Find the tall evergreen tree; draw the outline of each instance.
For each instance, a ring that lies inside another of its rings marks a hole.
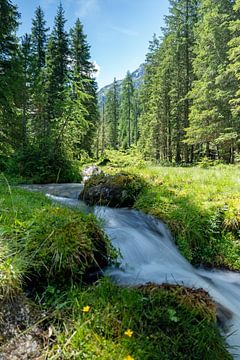
[[[84,105],[89,113],[85,115],[86,120],[88,124],[88,130],[86,134],[82,136],[79,142],[79,148],[83,149],[90,155],[92,155],[93,147],[93,140],[95,133],[99,117],[97,101],[97,87],[96,82],[94,78],[95,69],[93,64],[91,61],[90,51],[90,47],[87,42],[87,38],[83,30],[83,26],[80,20],[78,18],[74,27],[70,31],[70,52],[72,75],[73,80],[82,91],[89,95],[84,101]]]
[[[36,63],[36,67],[39,72],[45,65],[46,48],[47,40],[47,33],[49,29],[46,26],[46,22],[42,8],[40,6],[36,8],[34,20],[33,18],[32,23],[32,31],[31,35],[32,41],[32,50],[34,55],[34,59]]]
[[[108,141],[110,148],[115,149],[117,149],[118,145],[118,134],[119,112],[119,92],[118,85],[115,77],[112,85],[110,89],[106,95],[106,119],[108,127],[108,136],[107,134]]]
[[[52,33],[49,39],[48,44],[46,58],[46,89],[47,99],[46,112],[49,120],[55,119],[62,115],[62,108],[61,106],[63,102],[65,86],[67,82],[68,68],[69,59],[68,40],[68,35],[65,29],[65,25],[66,21],[64,15],[64,11],[61,3],[60,2],[55,19],[54,26]]]
[[[16,130],[17,122],[16,124],[17,112],[16,103],[17,91],[19,62],[17,41],[16,36],[16,30],[18,26],[19,16],[16,6],[14,6],[10,0],[1,0],[0,3],[0,152],[7,153],[12,148],[16,148],[18,145],[18,134],[16,134]]]
[[[46,75],[45,66],[46,62],[47,40],[47,33],[49,29],[46,26],[46,22],[43,11],[40,6],[35,10],[35,15],[32,21],[32,30],[31,34],[32,46],[32,58],[33,62],[32,67],[32,110],[31,108],[32,116],[32,132],[33,138],[41,139],[41,137],[46,136],[47,122],[47,113],[46,104],[47,100],[46,93],[46,88],[45,84],[46,80]]]
[[[26,147],[28,139],[28,135],[27,130],[29,117],[31,96],[31,89],[32,81],[31,77],[32,73],[32,61],[31,42],[31,38],[29,34],[25,34],[22,39],[21,48],[20,46],[21,56],[21,71],[22,77],[20,93],[21,95],[20,99],[21,99],[20,107],[22,112],[22,123],[21,127],[22,137],[21,135],[22,143],[22,150]]]
[[[205,146],[205,154],[208,156],[217,156],[231,162],[232,153],[231,145],[229,147],[229,136],[232,132],[232,117],[229,104],[231,93],[231,82],[229,78],[226,74],[228,44],[230,40],[230,33],[228,25],[232,15],[232,2],[229,0],[222,0],[215,2],[208,0],[203,0],[199,12],[200,17],[195,34],[197,40],[194,49],[196,57],[193,63],[194,73],[196,77],[191,94],[193,102],[190,115],[190,125],[187,131],[187,142],[190,144]]]
[[[239,55],[240,51],[240,0],[236,0],[234,7],[235,14],[233,19],[230,23],[231,40],[229,42],[229,49],[228,53],[229,57],[229,64],[226,75],[231,77],[232,81],[231,85],[233,86],[234,91],[230,100],[230,103],[233,120],[232,125],[232,132],[231,136],[232,146],[231,144],[233,150],[236,148],[240,149],[239,141],[240,133],[240,124],[239,120],[240,112],[240,59]],[[232,162],[234,161],[234,150],[232,154]]]
[[[155,36],[153,40],[150,44],[149,53],[146,60],[144,83],[142,91],[143,111],[141,117],[140,136],[140,140],[139,144],[145,153],[145,156],[158,160],[165,160],[172,161],[174,156],[176,162],[184,161],[187,162],[192,160],[192,154],[189,150],[189,146],[183,143],[185,129],[189,123],[189,117],[190,101],[187,95],[191,89],[194,76],[192,66],[194,56],[193,51],[193,46],[195,39],[193,30],[197,20],[198,0],[170,0],[170,15],[166,17],[166,26],[163,30],[163,38],[160,46],[160,41]]]
[[[197,21],[198,0],[170,0],[170,14],[166,19],[167,31],[172,41],[171,46],[174,52],[172,61],[174,65],[171,70],[173,70],[171,76],[172,80],[172,90],[171,94],[173,107],[172,112],[172,134],[174,141],[175,147],[174,151],[175,155],[175,160],[178,164],[182,159],[186,162],[190,161],[189,155],[189,149],[187,145],[183,143],[185,133],[185,129],[189,123],[190,102],[189,99],[188,94],[191,89],[194,75],[193,74],[192,64],[194,59],[193,46],[195,40],[194,33],[194,28]]]
[[[121,100],[119,124],[120,128],[119,130],[120,134],[120,146],[124,148],[130,148],[134,141],[135,126],[134,121],[134,89],[132,77],[129,71],[128,71],[126,76],[122,84]]]

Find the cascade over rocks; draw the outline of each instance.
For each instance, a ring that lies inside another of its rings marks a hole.
[[[143,180],[137,176],[124,173],[121,173],[113,175],[107,175],[103,174],[94,175],[88,179],[85,183],[84,188],[79,197],[79,199],[83,200],[89,205],[103,205],[111,207],[132,207],[138,195],[142,189],[144,184]]]

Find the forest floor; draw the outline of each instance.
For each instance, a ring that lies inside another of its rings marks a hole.
[[[33,266],[29,266],[32,260],[14,244],[20,240],[22,245],[27,243],[30,250],[35,247],[36,239],[47,239],[56,233],[55,243],[60,250],[62,229],[75,218],[75,210],[66,210],[63,215],[45,196],[10,187],[4,179],[0,185],[0,324],[9,320],[16,327],[18,332],[6,335],[0,331],[0,359],[48,359],[153,360],[188,359],[225,360],[233,358],[227,351],[226,344],[216,325],[216,307],[205,291],[189,289],[179,286],[161,286],[151,285],[134,288],[124,288],[114,285],[106,277],[91,285],[73,278],[59,281],[59,272],[56,279],[41,278],[41,286],[37,286],[34,292],[29,290],[29,284],[34,285],[38,284],[39,278],[36,272],[44,261],[50,244],[41,241],[41,259]],[[238,173],[240,167],[188,168],[181,168],[150,166],[137,159],[113,154],[109,164],[103,167],[104,171],[113,173],[121,171],[134,173],[144,178],[147,184],[135,202],[135,207],[163,219],[172,230],[181,251],[192,263],[226,267],[239,270],[239,246],[237,240],[239,233],[239,204],[240,194]],[[3,304],[10,302],[15,305],[23,296],[25,301],[36,309],[29,320],[29,313],[20,309],[23,318],[7,316]],[[24,353],[14,353],[23,338],[27,343],[29,350]],[[72,250],[72,242],[64,244]],[[11,344],[15,344],[11,353]],[[42,234],[44,228],[48,232]],[[34,254],[39,253],[35,248]]]

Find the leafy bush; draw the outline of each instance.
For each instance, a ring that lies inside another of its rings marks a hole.
[[[216,160],[210,159],[207,157],[203,157],[198,163],[197,165],[201,168],[205,168],[214,167],[214,166],[223,164],[223,161],[221,160]]]
[[[44,183],[63,182],[67,182],[80,181],[81,177],[78,165],[78,163],[70,160],[66,154],[60,152],[58,153],[54,152],[51,148],[37,149],[39,148],[30,147],[22,151],[16,153],[10,158],[8,159],[8,163],[6,167],[7,171],[10,175],[17,175],[27,179],[31,179],[32,183]]]

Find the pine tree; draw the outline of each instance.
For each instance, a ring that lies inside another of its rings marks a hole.
[[[209,0],[203,0],[199,11],[200,19],[196,29],[195,35],[197,40],[194,49],[196,57],[193,63],[194,73],[196,77],[191,94],[193,102],[190,115],[190,125],[187,131],[187,143],[205,147],[205,153],[207,157],[212,156],[231,161],[229,156],[232,151],[229,146],[229,133],[232,133],[232,118],[229,104],[231,89],[231,82],[229,76],[226,76],[226,67],[228,62],[227,55],[228,47],[227,45],[230,40],[230,33],[228,25],[232,15],[232,5],[230,0],[221,0],[217,2],[213,2]]]
[[[47,124],[47,108],[46,83],[46,73],[45,68],[46,62],[47,40],[47,33],[49,29],[46,27],[46,23],[43,11],[39,5],[35,12],[35,16],[32,21],[32,30],[31,34],[32,46],[32,93],[31,106],[32,120],[31,124],[32,128],[31,130],[33,139],[40,139],[47,136],[46,134]]]
[[[126,76],[122,84],[121,100],[119,124],[120,128],[119,130],[120,134],[120,146],[124,148],[130,148],[134,141],[135,126],[134,121],[134,89],[132,77],[129,71],[128,71]]]
[[[35,13],[35,17],[32,21],[32,31],[31,35],[32,41],[32,50],[34,55],[34,59],[36,63],[36,67],[38,71],[39,72],[45,65],[46,49],[48,28],[46,28],[46,22],[44,17],[44,13],[41,7],[40,6],[36,9]]]
[[[29,117],[30,107],[31,89],[32,81],[31,77],[32,73],[32,61],[31,42],[31,38],[29,34],[25,34],[22,39],[21,48],[20,46],[21,56],[21,67],[22,79],[20,92],[21,96],[21,102],[20,106],[22,111],[22,137],[21,135],[22,141],[22,150],[26,147],[28,139],[27,129]]]
[[[231,139],[231,145],[232,151],[231,162],[234,162],[234,150],[239,147],[238,143],[240,134],[240,123],[239,121],[240,109],[240,60],[239,56],[240,50],[240,17],[239,19],[240,11],[240,1],[236,0],[234,7],[235,13],[234,20],[230,22],[230,29],[232,37],[228,44],[229,48],[228,54],[229,60],[229,65],[227,69],[227,75],[234,79],[232,79],[232,86],[234,90],[230,102],[231,110],[233,118],[232,126]]]
[[[67,33],[64,28],[66,21],[64,16],[64,12],[61,2],[58,8],[56,18],[55,16],[54,28],[48,42],[46,58],[46,89],[47,99],[46,112],[49,120],[56,119],[62,114],[62,106],[64,95],[65,86],[67,82],[68,68],[69,57],[68,42],[68,37]]]
[[[18,133],[16,132],[17,122],[17,111],[16,104],[18,77],[19,62],[17,41],[16,36],[16,30],[18,26],[19,16],[16,6],[12,5],[12,2],[7,0],[1,0],[0,3],[0,152],[5,154],[12,148],[17,148],[18,144]]]
[[[172,47],[174,53],[173,55],[172,80],[172,104],[174,104],[174,108],[172,110],[172,121],[173,125],[172,128],[175,147],[174,151],[175,155],[175,160],[178,164],[182,160],[189,163],[190,157],[188,145],[184,144],[183,141],[185,133],[185,129],[189,124],[190,101],[188,95],[188,94],[191,89],[194,76],[193,73],[192,63],[194,58],[193,49],[193,45],[195,41],[194,32],[194,28],[197,21],[198,0],[170,0],[170,14],[166,19],[167,31],[172,41],[170,46]]]
[[[185,129],[189,123],[189,115],[190,101],[187,95],[191,89],[194,76],[192,66],[194,55],[192,50],[195,39],[193,30],[197,20],[198,0],[170,0],[170,14],[166,19],[166,26],[163,30],[163,38],[161,42],[156,36],[150,44],[149,53],[146,60],[144,83],[142,91],[141,99],[143,103],[143,109],[141,117],[139,146],[144,149],[146,157],[158,160],[167,160],[171,162],[174,158],[177,163],[183,161],[187,162],[192,161],[192,152],[188,145],[183,143]]]
[[[81,87],[82,91],[89,95],[85,100],[84,105],[89,113],[85,115],[86,120],[88,124],[88,130],[84,137],[83,135],[79,143],[79,147],[85,150],[91,156],[93,152],[93,140],[99,118],[97,99],[97,86],[96,82],[94,78],[95,69],[93,64],[91,61],[90,51],[90,47],[87,42],[87,38],[83,30],[83,26],[80,20],[78,18],[74,27],[70,31],[70,52],[72,76],[73,81]]]
[[[119,92],[118,85],[115,77],[112,85],[110,89],[106,95],[106,120],[108,128],[108,135],[107,135],[109,147],[113,149],[117,149],[118,147],[118,139],[119,107]]]

